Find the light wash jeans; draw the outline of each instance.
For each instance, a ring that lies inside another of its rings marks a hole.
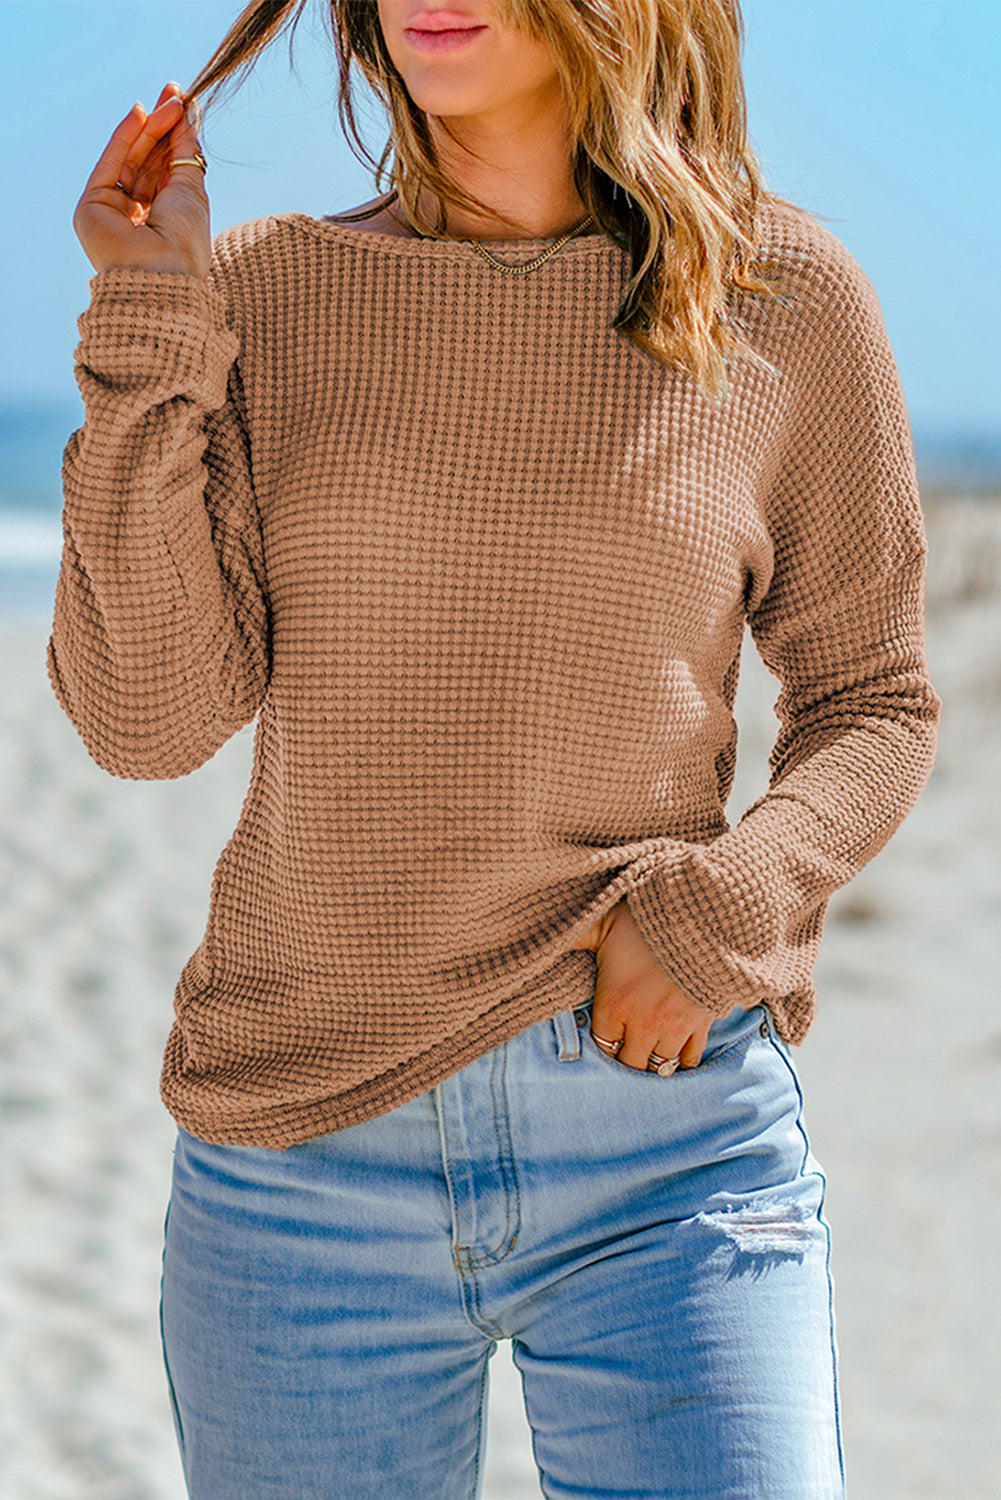
[[[206,1144],[180,1131],[167,1221],[161,1318],[177,1433],[190,1494],[194,1500],[468,1500],[481,1494],[487,1365],[499,1339],[512,1339],[544,1495],[552,1500],[835,1500],[843,1496],[828,1228],[821,1215],[825,1181],[805,1134],[797,1072],[765,1009],[736,1010],[713,1025],[701,1066],[663,1078],[627,1068],[594,1045],[587,1006],[534,1025],[418,1097],[376,1118],[284,1150]]]

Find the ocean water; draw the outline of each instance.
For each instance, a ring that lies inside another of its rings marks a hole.
[[[64,448],[72,432],[84,423],[84,407],[77,395],[58,400],[16,403],[0,401],[0,618],[41,617],[51,612],[62,544],[61,510],[62,504],[61,464]],[[915,434],[915,443],[922,488],[967,493],[1001,493],[1001,423],[997,432]]]
[[[45,403],[0,403],[0,616],[6,619],[24,616],[37,618],[51,611],[62,544],[61,508],[62,502],[61,468],[63,451],[72,432],[84,423],[83,401],[70,399]]]

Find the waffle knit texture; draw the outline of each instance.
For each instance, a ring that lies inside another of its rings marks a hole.
[[[875,290],[845,245],[802,210],[764,205],[765,257],[786,288],[777,300],[741,293],[734,314],[768,369],[737,356],[723,403],[638,349],[611,326],[630,277],[629,253],[604,234],[580,235],[528,276],[505,276],[466,243],[394,239],[292,211],[238,224],[215,235],[208,279],[119,267],[93,276],[74,361],[86,417],[63,451],[65,544],[48,659],[52,686],[95,761],[119,778],[176,778],[194,770],[256,717],[254,770],[238,825],[216,866],[205,938],[180,975],[162,1075],[163,1099],[179,1125],[207,1141],[279,1148],[387,1112],[537,1021],[592,998],[598,960],[574,943],[623,898],[668,976],[711,1016],[765,1002],[785,1040],[800,1043],[816,1010],[814,970],[828,898],[881,849],[915,803],[931,769],[941,703],[929,679],[924,648],[925,539],[907,411]],[[731,828],[724,811],[735,766],[734,698],[744,626],[780,687],[769,788]],[[544,241],[492,244],[511,265],[538,255]]]

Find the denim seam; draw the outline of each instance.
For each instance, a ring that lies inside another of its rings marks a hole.
[[[179,1452],[183,1469],[186,1451],[182,1419],[175,1386],[171,1372],[167,1353],[164,1326],[164,1288],[167,1226],[169,1221],[170,1205],[168,1201],[164,1219],[164,1247],[161,1259],[161,1273],[158,1318],[162,1358],[168,1391],[168,1397],[174,1421]]]
[[[520,1230],[521,1216],[520,1194],[510,1138],[510,1123],[507,1116],[505,1085],[507,1048],[503,1046],[493,1051],[490,1076],[491,1098],[495,1136],[497,1143],[497,1161],[504,1187],[505,1203],[505,1232],[501,1244],[492,1251],[474,1256],[471,1247],[464,1247],[470,1269],[495,1264],[507,1256],[514,1247]]]
[[[549,1492],[546,1486],[547,1477],[544,1473],[538,1445],[538,1433],[529,1416],[529,1425],[531,1448],[539,1479],[539,1487],[544,1500],[548,1500]],[[521,1341],[516,1336],[512,1335],[512,1357],[522,1379],[522,1385],[524,1393],[524,1373],[518,1365],[515,1353],[517,1346]],[[527,1397],[526,1398],[526,1416],[528,1416]]]
[[[484,1314],[480,1298],[480,1287],[475,1273],[475,1269],[467,1250],[461,1248],[456,1251],[455,1260],[462,1285],[467,1294],[465,1298],[466,1315],[477,1330],[497,1339],[506,1337],[503,1329]]]
[[[821,1195],[817,1211],[818,1219],[824,1230],[826,1247],[825,1270],[828,1289],[828,1309],[835,1423],[841,1490],[840,1500],[844,1500],[846,1483],[840,1403],[838,1384],[838,1363],[835,1336],[833,1283],[830,1266],[831,1256],[831,1238],[830,1229],[823,1214],[827,1183],[826,1177],[822,1170],[817,1171],[821,1184]],[[799,1178],[805,1177],[806,1162],[810,1154],[810,1145],[803,1121],[804,1100],[802,1090],[796,1072],[785,1053],[770,1030],[769,1039],[772,1046],[779,1055],[792,1079],[799,1103],[796,1124],[804,1143],[804,1153],[799,1170]]]
[[[449,1201],[452,1232],[458,1234],[458,1208],[456,1186],[448,1146],[444,1115],[441,1084],[437,1084],[433,1089],[442,1165]],[[453,1260],[460,1277],[460,1284],[465,1285],[462,1264],[462,1247],[453,1243]]]
[[[483,1458],[485,1445],[484,1423],[490,1356],[489,1351],[484,1360],[481,1376],[478,1409],[476,1452],[471,1500],[478,1500],[481,1495]]]

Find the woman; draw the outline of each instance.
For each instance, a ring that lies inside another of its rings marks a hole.
[[[196,1500],[472,1496],[479,1493],[487,1364],[499,1338],[511,1338],[546,1496],[823,1500],[843,1494],[824,1178],[807,1140],[793,1056],[815,1012],[814,968],[827,900],[883,846],[917,799],[931,766],[940,707],[924,658],[924,534],[904,399],[873,288],[843,244],[803,211],[765,192],[744,135],[739,12],[730,0],[466,0],[457,12],[425,0],[331,1],[348,123],[347,66],[357,60],[391,115],[394,189],[351,217],[277,213],[212,236],[192,98],[261,51],[294,7],[249,5],[186,97],[171,82],[149,116],[137,105],[113,132],[78,204],[73,225],[96,271],[75,360],[86,416],[64,452],[66,543],[48,662],[55,691],[98,763],[124,778],[185,775],[256,717],[255,767],[239,825],[217,865],[205,939],[182,972],[162,1094],[179,1127],[165,1246],[161,1326],[188,1491]],[[730,828],[724,814],[735,758],[734,696],[744,624],[782,686],[769,790]]]

